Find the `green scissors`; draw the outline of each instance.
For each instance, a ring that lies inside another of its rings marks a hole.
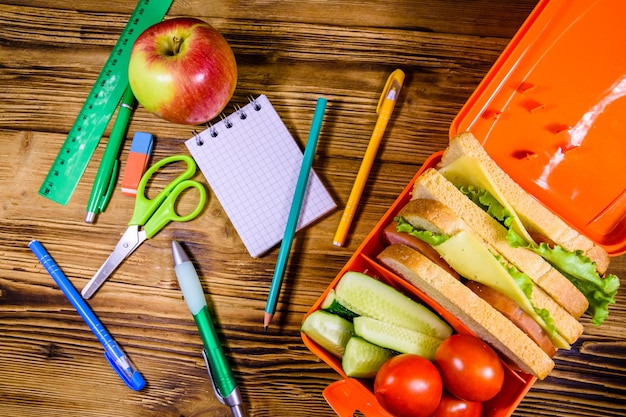
[[[171,221],[180,222],[187,222],[197,217],[204,208],[207,198],[206,190],[202,184],[189,179],[196,173],[196,165],[194,159],[185,155],[175,155],[163,159],[150,167],[141,178],[138,186],[133,216],[128,224],[128,228],[119,241],[111,254],[96,273],[81,291],[81,295],[86,299],[90,298],[119,265],[128,257],[147,239],[151,238]],[[166,165],[177,162],[185,162],[187,166],[186,170],[171,182],[152,199],[147,198],[145,194],[146,187],[150,179],[158,170]],[[176,206],[181,194],[191,188],[195,188],[199,193],[199,201],[195,209],[188,214],[180,216],[176,211]]]

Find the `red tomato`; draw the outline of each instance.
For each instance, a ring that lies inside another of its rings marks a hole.
[[[451,394],[468,401],[480,402],[488,400],[495,396],[501,389],[504,378],[504,370],[501,362],[496,352],[484,342],[478,338],[468,335],[455,334],[444,340],[436,351],[434,361],[441,373],[444,386]]]
[[[439,371],[431,361],[415,354],[401,354],[386,361],[377,373],[374,383],[374,392],[379,403],[389,412],[399,417],[426,417],[431,415],[437,407],[441,398],[443,390],[442,381]]]
[[[438,407],[431,417],[481,417],[482,411],[482,402],[474,402],[463,400],[452,395],[445,391],[444,392]]]

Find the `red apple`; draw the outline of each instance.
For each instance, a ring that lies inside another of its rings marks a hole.
[[[153,25],[140,34],[132,47],[128,72],[130,86],[138,102],[149,111],[171,122],[182,124],[202,124],[212,119],[222,111],[232,97],[237,82],[237,68],[234,54],[224,37],[212,26],[201,20],[193,18],[173,18]]]

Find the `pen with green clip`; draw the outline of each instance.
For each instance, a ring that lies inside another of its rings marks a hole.
[[[233,417],[243,417],[242,402],[240,393],[233,374],[218,338],[218,336],[211,319],[202,287],[195,269],[184,250],[178,242],[172,240],[172,250],[176,275],[185,300],[191,312],[197,326],[204,345],[203,353],[216,396],[224,404],[230,406]]]
[[[119,150],[123,141],[130,116],[135,104],[135,98],[129,84],[124,92],[116,118],[99,167],[90,196],[87,207],[86,223],[93,223],[97,214],[104,211],[110,199],[113,192],[119,168],[119,162],[118,158]]]

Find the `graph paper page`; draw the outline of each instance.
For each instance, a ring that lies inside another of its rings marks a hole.
[[[207,180],[212,191],[221,204],[251,256],[258,257],[279,243],[283,237],[303,157],[303,153],[266,96],[261,95],[223,120],[185,142],[190,152]],[[314,171],[311,170],[297,228],[299,230],[336,208],[336,204]]]

